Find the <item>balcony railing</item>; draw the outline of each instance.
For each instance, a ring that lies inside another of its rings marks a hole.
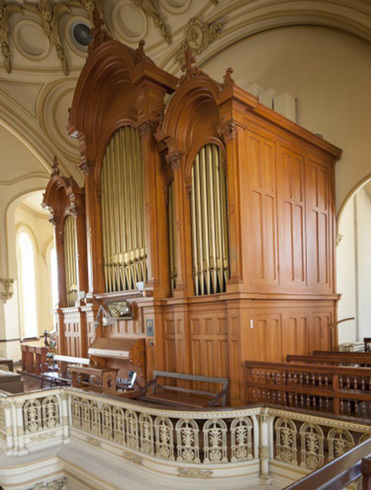
[[[215,478],[225,476],[225,468],[232,468],[235,476],[241,477],[254,474],[267,479],[276,468],[294,467],[303,475],[324,466],[371,437],[371,423],[338,417],[333,419],[326,415],[309,413],[303,410],[256,405],[233,409],[181,410],[152,407],[135,402],[82,391],[66,387],[54,389],[0,397],[0,445],[7,455],[16,456],[34,452],[52,446],[61,445],[74,440],[94,446],[107,454],[119,454],[128,461],[150,468],[154,461],[161,460],[163,471],[173,475],[198,478]]]

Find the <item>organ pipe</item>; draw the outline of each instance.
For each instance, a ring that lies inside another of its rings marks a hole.
[[[226,179],[221,162],[220,149],[216,144],[209,144],[202,148],[196,156],[192,172],[191,211],[193,275],[195,295],[215,294],[226,290],[226,283],[229,277],[229,262],[227,216],[226,209],[227,204],[226,185]]]
[[[65,220],[64,225],[64,245],[65,267],[66,296],[67,298],[67,306],[74,306],[78,298],[78,290],[77,267],[76,242],[76,229],[75,220],[72,215],[68,215]]]
[[[102,174],[102,193],[101,198],[103,261],[105,284],[106,292],[135,289],[138,281],[146,282],[147,274],[147,264],[145,234],[144,196],[144,171],[142,157],[141,141],[137,130],[129,126],[124,126],[115,133],[107,146],[103,161]]]
[[[177,286],[176,256],[176,249],[175,226],[175,212],[174,189],[174,181],[172,181],[169,186],[169,195],[168,212],[169,234],[169,243],[170,281],[172,295]]]

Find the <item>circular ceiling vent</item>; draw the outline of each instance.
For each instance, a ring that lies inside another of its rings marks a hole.
[[[80,21],[74,23],[71,27],[71,35],[74,42],[76,46],[77,46],[81,49],[85,49],[86,50],[88,46],[92,39],[90,32],[90,26],[87,24]]]

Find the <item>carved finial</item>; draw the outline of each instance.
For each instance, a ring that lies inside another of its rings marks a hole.
[[[222,88],[226,88],[227,87],[235,84],[235,82],[232,78],[231,76],[234,70],[230,67],[228,68],[227,68],[226,72],[223,78]]]
[[[187,43],[184,53],[185,61],[185,63],[181,66],[181,70],[187,74],[188,73],[192,70],[193,66],[196,62],[196,59],[192,52],[190,48]]]
[[[60,175],[59,164],[56,154],[53,159],[52,171],[51,176],[52,177],[59,175]]]
[[[89,55],[99,46],[104,42],[110,39],[109,35],[104,27],[104,21],[101,17],[98,9],[95,6],[93,13],[93,21],[94,27],[92,27],[90,32],[92,37],[92,40],[88,47],[88,53]]]
[[[181,77],[179,81],[179,85],[192,78],[199,76],[204,73],[196,66],[192,66],[196,63],[196,59],[191,50],[187,43],[186,43],[184,54],[185,61],[181,68],[184,73]]]
[[[146,58],[146,56],[144,50],[145,42],[143,39],[139,41],[138,47],[136,50],[136,58],[137,62],[139,62]]]

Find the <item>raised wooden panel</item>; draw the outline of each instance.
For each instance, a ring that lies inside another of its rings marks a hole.
[[[279,219],[280,241],[279,246],[280,268],[280,283],[286,287],[291,289],[306,285],[305,260],[305,197],[304,182],[305,170],[303,157],[285,148],[281,148],[277,168],[277,188],[279,204]]]
[[[282,357],[281,343],[281,316],[275,314],[264,313],[260,314],[251,314],[251,318],[253,324],[248,323],[244,327],[244,357],[246,357],[250,360],[257,360],[271,362],[280,362]]]
[[[286,360],[286,356],[294,352],[298,354],[306,355],[309,354],[309,323],[308,314],[304,312],[294,312],[290,313],[284,313],[282,320],[283,325],[282,328],[282,356],[283,360]]]
[[[228,376],[228,348],[227,323],[224,312],[215,311],[212,315],[211,312],[206,313],[197,312],[196,319],[191,312],[190,319],[191,363],[191,373],[208,376],[220,376],[224,377]]]
[[[329,326],[333,321],[333,317],[332,312],[326,311],[324,312],[313,312],[311,316],[311,327],[309,331],[309,353],[311,353],[315,350],[330,350],[330,339]]]
[[[176,372],[176,359],[175,336],[175,324],[174,320],[165,319],[163,327],[164,331],[164,346],[165,366],[165,370],[172,372]]]
[[[329,290],[332,286],[332,256],[331,247],[333,247],[331,228],[331,220],[329,212],[329,198],[330,182],[329,169],[320,165],[312,160],[308,160],[306,167],[306,185],[307,207],[307,230],[308,244],[307,248],[308,258],[308,284],[311,289],[318,291]]]
[[[264,138],[257,135],[252,135],[249,139],[249,150],[248,155],[250,180],[249,185],[251,192],[250,200],[251,228],[249,231],[249,240],[252,245],[252,255],[251,259],[252,281],[257,284],[273,284],[278,282],[277,271],[277,225],[276,206],[275,171],[275,148],[272,142]]]

